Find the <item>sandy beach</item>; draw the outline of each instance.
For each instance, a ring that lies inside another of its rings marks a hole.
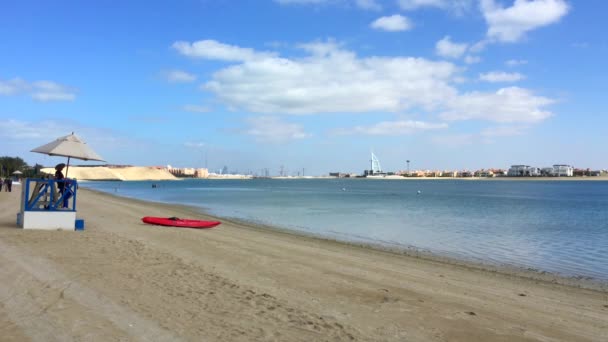
[[[547,275],[501,270],[484,270],[474,266],[411,256],[301,236],[266,228],[224,220],[218,228],[203,230],[177,229],[145,225],[139,220],[146,215],[212,219],[190,208],[131,200],[82,189],[78,192],[78,217],[85,220],[85,231],[25,231],[16,227],[15,220],[20,198],[20,186],[15,186],[12,193],[0,192],[0,340],[7,341],[455,341],[608,341],[608,294],[605,287]]]

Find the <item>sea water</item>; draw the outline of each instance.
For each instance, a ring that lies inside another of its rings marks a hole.
[[[608,181],[515,181],[331,179],[193,180],[131,182],[85,182],[82,186],[129,197],[160,202],[193,205],[213,215],[240,219],[350,242],[366,243],[404,249],[413,248],[451,257],[493,264],[514,266],[558,273],[567,276],[589,277],[604,281],[608,279]],[[165,216],[174,216],[168,211]]]

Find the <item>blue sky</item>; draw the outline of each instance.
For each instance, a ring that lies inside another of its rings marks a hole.
[[[608,9],[608,2],[597,0],[576,1],[556,0],[327,0],[185,1],[52,1],[19,1],[0,4],[0,155],[20,156],[30,163],[55,164],[59,159],[29,152],[33,148],[74,131],[110,163],[119,164],[222,168],[254,173],[266,168],[275,175],[282,165],[287,171],[319,175],[334,171],[359,172],[369,167],[370,151],[374,151],[386,171],[404,170],[408,159],[412,169],[455,169],[502,168],[522,163],[541,167],[561,163],[592,169],[608,168],[605,149],[608,123],[605,101],[608,71],[607,26],[603,17]]]

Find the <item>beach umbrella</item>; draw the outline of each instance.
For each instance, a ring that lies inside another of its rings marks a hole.
[[[70,159],[74,158],[87,161],[89,160],[104,161],[101,156],[100,156],[88,146],[85,142],[72,132],[72,134],[61,137],[49,143],[31,150],[31,152],[46,154],[52,156],[60,156],[67,157],[66,178],[68,172]]]
[[[22,173],[22,172],[18,170],[16,171],[15,171],[11,174],[16,175],[21,175]]]

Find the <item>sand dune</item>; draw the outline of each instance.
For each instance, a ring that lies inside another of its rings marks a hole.
[[[125,181],[148,180],[176,180],[178,179],[165,169],[160,169],[153,167],[79,167],[73,166],[69,168],[68,175],[69,178],[75,178],[79,180],[120,180]],[[43,168],[41,172],[52,175],[56,172],[53,168]]]

